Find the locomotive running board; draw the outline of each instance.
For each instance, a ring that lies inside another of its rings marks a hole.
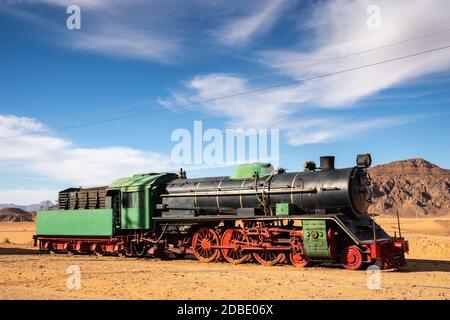
[[[235,220],[246,221],[252,221],[256,220],[261,221],[270,221],[293,220],[327,220],[335,222],[356,244],[366,244],[378,241],[389,240],[390,238],[387,234],[383,234],[383,236],[374,239],[366,236],[369,234],[365,233],[366,237],[358,236],[357,237],[356,232],[362,233],[358,230],[352,230],[348,227],[350,226],[354,227],[353,220],[349,220],[345,215],[340,214],[338,215],[314,215],[292,216],[281,217],[273,216],[246,216],[224,215],[208,216],[186,217],[154,217],[155,222],[166,223],[187,223],[192,222],[192,223]],[[348,219],[349,226],[344,222]],[[367,217],[372,222],[371,217]]]

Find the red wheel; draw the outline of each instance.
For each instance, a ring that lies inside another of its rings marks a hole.
[[[341,254],[341,260],[342,264],[346,269],[351,270],[357,270],[361,268],[363,264],[363,255],[361,250],[356,246],[350,246],[346,248],[345,248]]]
[[[277,265],[276,264],[281,262],[285,256],[283,252],[272,251],[268,250],[262,250],[264,251],[257,252],[253,252],[253,256],[257,262],[258,262],[262,265],[269,266]]]
[[[289,258],[292,265],[298,267],[306,267],[310,265],[311,265],[310,261],[306,256],[304,253],[303,246],[302,247],[303,241],[301,236],[296,236],[291,238],[291,242],[292,250],[289,255]]]
[[[192,248],[197,259],[202,262],[210,262],[218,258],[220,253],[220,249],[213,248],[219,246],[219,239],[216,232],[212,229],[202,228],[195,233],[193,237],[192,244]]]
[[[310,261],[304,254],[300,253],[290,253],[289,257],[292,264],[293,265],[297,267],[306,267],[310,265]]]
[[[222,246],[230,247],[232,248],[228,248],[222,249],[222,254],[225,259],[229,262],[233,264],[239,264],[244,262],[250,258],[252,254],[248,253],[244,254],[241,249],[242,246],[249,246],[249,239],[242,229],[237,228],[233,228],[225,231],[222,236],[222,240],[221,242]]]
[[[63,244],[63,251],[61,252],[66,253],[72,253],[73,249],[72,244],[69,242],[67,242]]]

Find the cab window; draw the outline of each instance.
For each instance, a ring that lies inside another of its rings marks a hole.
[[[144,207],[144,192],[124,192],[122,198],[122,202],[123,208],[129,208]]]

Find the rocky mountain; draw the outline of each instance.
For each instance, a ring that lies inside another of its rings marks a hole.
[[[39,203],[27,205],[4,204],[0,204],[0,209],[3,208],[17,208],[25,211],[34,212],[41,208],[44,210],[46,210],[54,204],[51,201],[47,200],[46,201],[42,201]]]
[[[373,183],[374,203],[370,206],[369,211],[381,215],[394,215],[398,212],[401,217],[410,217],[439,216],[450,215],[450,170],[441,168],[423,159],[417,158],[407,160],[391,162],[387,164],[375,166],[369,170]]]
[[[21,209],[17,208],[1,208],[0,211],[0,222],[16,222],[33,221],[35,215],[31,212],[25,211]]]

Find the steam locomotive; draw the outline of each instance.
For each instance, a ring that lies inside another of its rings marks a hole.
[[[275,169],[268,163],[240,164],[231,176],[187,179],[185,171],[181,169],[179,174],[169,173],[147,173],[119,179],[108,186],[93,188],[70,188],[59,192],[58,204],[49,210],[37,212],[37,225],[33,243],[41,249],[56,252],[89,253],[143,257],[147,255],[166,257],[169,253],[179,258],[192,253],[201,263],[222,260],[235,264],[253,261],[265,265],[288,263],[298,267],[304,267],[320,263],[336,264],[347,269],[356,270],[377,263],[381,269],[399,268],[405,265],[405,254],[408,250],[408,243],[403,237],[391,237],[367,214],[371,198],[370,177],[366,169],[372,164],[370,154],[357,155],[356,166],[343,169],[334,169],[334,156],[320,157],[320,168],[313,161],[305,162],[305,171],[289,173],[282,169]]]

